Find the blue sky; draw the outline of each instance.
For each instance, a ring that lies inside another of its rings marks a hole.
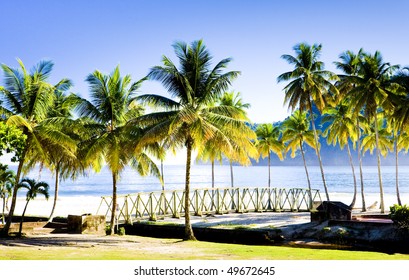
[[[213,63],[230,56],[234,59],[228,70],[241,70],[241,76],[233,82],[231,89],[241,93],[244,101],[251,104],[249,115],[253,122],[271,122],[284,119],[289,113],[283,103],[283,84],[277,84],[276,77],[282,73],[291,70],[290,66],[279,57],[283,54],[293,54],[293,46],[299,42],[321,43],[323,47],[321,59],[329,70],[336,71],[333,64],[341,52],[348,50],[356,51],[361,47],[370,52],[381,51],[385,60],[394,64],[409,65],[409,25],[407,21],[409,1],[399,0],[377,1],[313,1],[211,0],[207,1],[125,0],[112,1],[102,0],[64,0],[12,1],[0,0],[1,21],[0,28],[0,62],[17,68],[16,58],[20,58],[28,68],[43,59],[50,59],[56,64],[50,81],[55,82],[65,77],[71,79],[75,86],[72,91],[84,97],[88,95],[88,87],[84,80],[87,75],[97,69],[109,74],[119,63],[123,75],[130,74],[135,81],[146,75],[152,66],[160,65],[162,54],[177,62],[171,45],[177,40],[189,43],[202,38],[215,59]],[[141,92],[167,94],[158,82],[148,81],[141,87]]]

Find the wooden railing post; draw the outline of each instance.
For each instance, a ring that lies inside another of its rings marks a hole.
[[[128,197],[128,195],[126,195],[125,198],[125,211],[126,219],[125,219],[127,224],[132,224],[132,218],[129,212]]]

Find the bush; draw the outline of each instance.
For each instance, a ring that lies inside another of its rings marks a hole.
[[[125,235],[125,228],[124,227],[120,227],[118,231],[118,235],[122,235],[121,236]]]
[[[396,226],[400,229],[409,232],[409,208],[407,205],[403,205],[403,206],[395,204],[396,205],[391,206],[390,208],[390,212],[389,216]]]

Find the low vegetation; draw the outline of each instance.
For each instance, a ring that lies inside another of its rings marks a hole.
[[[400,230],[406,233],[409,233],[409,206],[405,205],[398,205],[396,204],[390,207],[390,213],[389,215],[392,220],[394,223],[398,228]]]

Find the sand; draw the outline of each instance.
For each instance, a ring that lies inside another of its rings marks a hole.
[[[198,217],[192,216],[192,223],[198,226],[202,225],[207,226],[216,225],[220,223],[241,224],[250,224],[260,227],[270,225],[279,226],[291,224],[308,222],[310,218],[308,213],[304,212],[296,213],[285,212],[279,215],[275,215],[273,222],[271,218],[271,212],[263,213],[247,213],[241,214],[231,213],[231,214],[203,216]],[[101,203],[101,197],[95,196],[60,196],[57,202],[57,207],[55,213],[55,217],[66,217],[69,215],[96,214],[104,215],[107,208],[104,203],[98,213],[98,210]],[[53,196],[48,201],[43,198],[39,197],[34,200],[30,201],[27,209],[26,216],[49,216],[53,203]],[[334,201],[340,201],[346,204],[350,204],[352,198],[352,194],[338,193],[331,193],[330,198]],[[373,205],[377,202],[377,206],[369,210],[379,211],[379,194],[367,194],[365,198],[367,207]],[[396,203],[396,196],[391,194],[385,194],[385,210],[388,211],[390,206]],[[18,215],[22,213],[25,203],[25,197],[19,197],[16,207],[15,214]],[[353,212],[359,212],[361,207],[361,196],[358,195],[355,207]],[[174,223],[184,223],[184,218],[176,219],[168,217],[164,220]],[[402,203],[409,203],[409,194],[401,194]]]

